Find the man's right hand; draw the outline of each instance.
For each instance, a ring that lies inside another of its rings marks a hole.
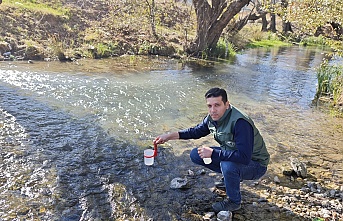
[[[166,139],[162,137],[165,135],[161,135],[157,137],[156,137],[154,141],[152,142],[155,144],[162,144],[166,142]]]
[[[173,132],[171,133],[165,134],[157,136],[153,142],[155,144],[162,144],[170,140],[174,140],[179,139],[179,133],[177,132]]]

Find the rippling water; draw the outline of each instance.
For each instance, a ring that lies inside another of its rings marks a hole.
[[[157,202],[167,192],[160,184],[168,185],[171,173],[176,172],[179,165],[175,158],[188,158],[182,154],[197,144],[210,142],[205,140],[184,142],[172,141],[166,147],[173,147],[162,152],[155,171],[142,165],[142,150],[149,146],[154,137],[162,133],[188,127],[199,123],[206,113],[203,95],[210,87],[217,86],[227,89],[231,103],[244,110],[252,116],[265,138],[272,155],[272,164],[281,165],[287,156],[296,156],[309,162],[313,165],[322,164],[334,174],[337,182],[342,178],[342,139],[343,123],[310,106],[315,95],[317,81],[314,68],[320,64],[324,54],[316,50],[293,47],[283,48],[250,50],[238,55],[233,62],[216,64],[212,67],[204,68],[168,60],[134,58],[123,60],[116,59],[79,61],[79,63],[37,62],[30,64],[22,62],[0,63],[0,117],[1,138],[0,217],[4,220],[36,218],[43,220],[91,220],[111,217],[115,220],[130,217],[153,217],[157,220],[170,220],[173,214]],[[172,202],[176,195],[168,195],[166,203]],[[152,187],[161,195],[153,194]],[[138,206],[147,209],[147,215]],[[270,170],[278,172],[279,166]],[[150,210],[159,214],[149,214]]]

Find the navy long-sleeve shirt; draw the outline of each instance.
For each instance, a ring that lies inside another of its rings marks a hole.
[[[237,150],[225,150],[213,149],[212,157],[218,158],[223,161],[230,161],[245,164],[249,164],[252,156],[254,139],[253,129],[251,125],[247,121],[243,119],[238,119],[233,130],[233,134],[234,140],[236,144]],[[179,131],[179,139],[198,139],[207,135],[211,133],[208,127],[208,116],[201,123],[194,127]]]

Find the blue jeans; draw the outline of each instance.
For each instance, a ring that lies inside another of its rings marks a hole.
[[[191,160],[196,164],[204,166],[211,170],[222,174],[224,178],[224,181],[226,189],[226,193],[231,201],[237,204],[241,204],[240,181],[243,180],[253,180],[258,179],[266,173],[267,167],[261,165],[258,162],[251,160],[248,165],[246,165],[229,161],[222,161],[218,158],[212,158],[212,162],[209,164],[205,164],[200,156],[199,156],[197,148],[195,148],[191,151],[190,156]],[[220,147],[210,147],[216,149],[220,149]]]

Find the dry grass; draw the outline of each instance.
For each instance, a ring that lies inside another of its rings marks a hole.
[[[75,1],[54,1],[38,0],[35,5],[31,1],[21,0],[17,1],[11,0],[0,5],[0,21],[1,25],[0,36],[0,41],[13,42],[14,47],[24,45],[29,40],[43,48],[56,48],[56,44],[60,46],[58,50],[82,52],[86,57],[90,50],[97,50],[97,46],[100,45],[100,49],[105,45],[119,54],[131,51],[135,53],[139,51],[142,44],[165,46],[169,44],[182,50],[185,45],[195,33],[194,12],[182,2],[166,1],[156,0],[155,17],[155,25],[158,36],[158,40],[152,35],[151,22],[148,5],[145,0],[129,0],[125,1],[107,0],[108,1],[101,0],[89,1],[85,0]],[[54,50],[50,49],[42,53]]]

